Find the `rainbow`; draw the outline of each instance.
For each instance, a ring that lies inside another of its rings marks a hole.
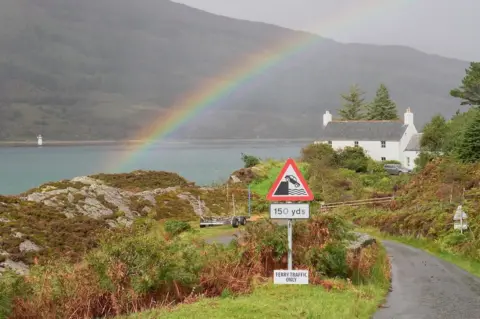
[[[150,145],[163,139],[176,130],[196,117],[204,110],[214,106],[216,102],[220,100],[250,81],[258,75],[263,73],[273,66],[306,49],[317,42],[323,40],[317,34],[300,33],[279,43],[273,44],[263,51],[251,56],[244,61],[207,81],[193,91],[188,93],[173,105],[164,113],[136,134],[135,140],[140,142],[115,161],[116,170],[121,170],[128,165],[134,163],[145,151]],[[334,15],[320,25],[317,29],[326,31],[333,28],[345,28],[373,16],[409,3],[415,0],[370,0],[366,3],[352,5],[338,15]]]

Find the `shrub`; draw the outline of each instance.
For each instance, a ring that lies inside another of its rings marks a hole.
[[[175,236],[178,235],[183,232],[191,230],[191,226],[188,222],[174,220],[170,220],[165,222],[164,227],[165,231],[171,236]]]
[[[432,161],[437,157],[435,154],[428,152],[420,152],[419,156],[416,158],[414,162],[416,166],[416,169],[417,171],[423,169],[426,165]]]
[[[451,233],[442,238],[442,245],[446,248],[450,248],[464,243],[472,239],[468,234],[469,233],[461,233],[460,231],[456,231]]]
[[[334,166],[337,162],[337,154],[331,145],[322,143],[318,144],[311,144],[301,149],[301,161],[311,164],[316,161],[322,162],[328,166]]]
[[[323,274],[329,277],[335,277],[346,278],[348,274],[347,253],[345,245],[338,243],[329,243],[317,254],[317,258],[313,259],[317,270]]]
[[[241,155],[242,160],[244,163],[244,167],[247,168],[253,167],[261,163],[259,158],[252,155],[248,155],[243,153]]]
[[[174,281],[183,286],[192,287],[198,283],[198,275],[202,267],[199,251],[192,245],[180,241],[162,242],[157,236],[144,235],[125,239],[117,243],[104,243],[101,248],[88,256],[87,260],[98,275],[103,288],[109,291],[115,291],[119,286],[130,285],[134,292],[138,294],[144,294],[161,289],[174,292]],[[119,271],[112,271],[118,267]]]
[[[338,155],[340,164],[343,167],[352,170],[356,172],[366,172],[368,168],[369,160],[368,156],[365,153],[364,149],[360,147],[346,147],[340,151]]]
[[[26,295],[31,292],[29,288],[30,288],[26,283],[23,278],[12,271],[6,270],[0,277],[0,318],[8,318],[12,311],[12,307],[14,298],[22,297]]]
[[[385,172],[384,165],[386,163],[382,162],[375,161],[372,159],[371,158],[368,162],[367,171],[370,173],[383,173]]]
[[[259,198],[251,201],[251,206],[252,212],[262,213],[270,211],[269,210],[270,206],[270,202],[263,198]]]

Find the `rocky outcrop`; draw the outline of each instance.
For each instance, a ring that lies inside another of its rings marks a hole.
[[[148,215],[159,219],[176,217],[189,218],[206,214],[223,214],[223,205],[218,201],[225,201],[226,197],[219,188],[202,188],[186,182],[182,182],[180,186],[160,188],[151,188],[152,185],[161,185],[163,176],[170,177],[167,173],[163,174],[157,173],[153,176],[158,179],[143,190],[137,186],[141,184],[138,180],[134,189],[126,187],[114,187],[106,181],[86,176],[77,177],[70,180],[48,183],[16,197],[0,197],[0,239],[2,239],[0,247],[0,270],[7,268],[24,273],[33,256],[41,255],[43,251],[58,250],[59,241],[57,236],[67,236],[67,241],[71,238],[85,238],[85,245],[88,245],[88,238],[98,227],[113,228],[123,225],[130,226],[137,218]],[[119,186],[128,186],[129,174],[122,174],[120,180],[115,180]],[[61,244],[60,250],[82,249],[75,242],[69,246]],[[137,173],[134,177],[148,180],[147,173]],[[46,231],[52,234],[48,239],[42,234]],[[32,225],[36,227],[25,227],[25,223]],[[43,224],[50,223],[47,230]],[[173,176],[172,181],[180,178]],[[63,233],[57,235],[56,230]],[[95,219],[96,223],[88,222]],[[106,176],[114,180],[113,176]]]
[[[349,251],[357,252],[361,250],[361,249],[373,244],[376,242],[376,239],[371,236],[367,234],[355,232],[356,238],[355,240],[350,242],[348,246]]]

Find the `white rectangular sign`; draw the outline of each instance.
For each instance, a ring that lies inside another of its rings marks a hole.
[[[459,230],[457,229],[461,229],[465,230],[468,229],[468,225],[465,221],[463,224],[463,225],[459,222],[457,223],[456,221],[454,224],[454,229]]]
[[[309,204],[280,203],[282,204],[270,204],[270,219],[309,219]]]
[[[309,284],[309,275],[308,270],[274,270],[274,284]]]

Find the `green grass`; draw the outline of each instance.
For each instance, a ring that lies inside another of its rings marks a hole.
[[[198,319],[231,318],[328,318],[336,319],[370,318],[376,310],[384,295],[384,291],[378,287],[371,285],[340,291],[333,291],[329,292],[319,286],[277,286],[269,284],[258,288],[250,295],[235,297],[204,299],[192,304],[178,306],[172,309],[154,310],[133,315],[126,318],[133,319],[162,318],[169,319],[192,318]]]
[[[422,238],[418,238],[402,236],[393,236],[379,231],[379,230],[372,228],[360,228],[359,231],[362,232],[367,233],[380,239],[390,240],[405,244],[425,251],[441,259],[456,265],[472,274],[480,277],[480,261],[447,251],[441,248],[438,243]]]
[[[194,222],[196,223],[192,223],[192,228],[194,229],[195,237],[199,238],[206,239],[217,236],[234,234],[238,231],[243,229],[243,225],[238,228],[234,228],[230,225],[220,226],[211,227],[199,228],[199,226],[198,222]]]
[[[369,282],[361,285],[353,285],[341,280],[332,280],[332,283],[337,283],[344,288],[328,291],[321,286],[309,285],[296,286],[280,285],[273,285],[271,281],[267,284],[256,287],[252,294],[239,296],[229,296],[214,298],[203,298],[196,302],[189,304],[181,304],[172,308],[154,309],[120,318],[127,319],[138,319],[159,318],[174,319],[187,318],[202,319],[245,318],[330,318],[334,319],[371,318],[378,308],[384,301],[390,285],[387,263],[388,258],[385,249],[381,247],[375,264],[372,268]]]

